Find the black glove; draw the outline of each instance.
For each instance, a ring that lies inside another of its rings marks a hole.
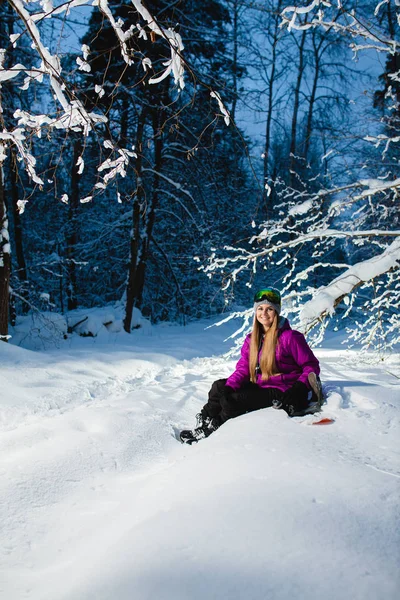
[[[309,405],[308,398],[309,391],[308,387],[303,383],[297,380],[294,385],[285,392],[284,393],[282,399],[282,408],[291,416],[295,413],[299,412],[306,409]]]

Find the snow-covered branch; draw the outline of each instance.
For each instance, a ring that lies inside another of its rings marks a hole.
[[[239,254],[232,256],[221,258],[217,258],[214,254],[210,259],[209,264],[202,269],[207,273],[227,267],[229,264],[233,264],[238,262],[243,264],[232,272],[233,279],[236,279],[237,274],[241,271],[249,268],[251,264],[287,249],[293,249],[299,246],[326,238],[332,239],[347,238],[392,237],[400,236],[400,230],[389,231],[385,230],[371,230],[359,231],[331,229],[317,230],[310,232],[296,235],[295,238],[287,241],[280,241],[281,238],[293,234],[289,229],[275,228],[264,247],[255,251],[250,251],[244,248],[225,247],[225,251],[234,251]],[[264,239],[265,244],[266,231],[265,229],[259,237],[255,236],[251,238],[250,243],[254,243]],[[275,243],[270,243],[275,236],[279,240]]]
[[[320,322],[325,316],[333,314],[335,308],[343,299],[354,291],[357,287],[393,269],[399,269],[400,265],[400,237],[397,237],[385,250],[382,254],[356,264],[350,267],[328,285],[319,289],[317,294],[309,301],[304,305],[300,313],[300,321],[305,331],[308,331]]]
[[[137,156],[133,148],[130,150],[119,148],[116,151],[116,158],[112,160],[109,158],[104,161],[98,168],[98,172],[107,171],[103,178],[103,182],[95,184],[95,188],[104,189],[110,181],[114,179],[118,175],[124,178],[126,175],[126,167],[128,166],[130,158],[136,158]],[[113,148],[110,142],[106,141],[104,144],[106,148]]]
[[[351,43],[350,46],[356,55],[360,50],[373,49],[379,52],[387,52],[394,54],[398,49],[398,43],[393,39],[387,37],[380,29],[377,22],[373,24],[368,20],[363,20],[355,13],[353,3],[348,9],[346,0],[334,2],[327,0],[313,0],[306,6],[289,6],[282,10],[282,26],[286,26],[289,30],[303,30],[318,27],[332,30],[355,39],[361,39],[363,43]],[[307,21],[300,19],[303,15],[308,15]]]
[[[12,65],[7,68],[4,66],[6,50],[0,50],[0,84],[24,74],[25,78],[21,90],[27,90],[32,81],[39,83],[48,84],[59,111],[57,115],[41,114],[33,114],[25,110],[17,110],[14,115],[16,127],[7,131],[3,130],[0,147],[0,162],[5,161],[7,144],[15,145],[25,165],[28,174],[35,183],[44,184],[35,172],[35,160],[23,145],[23,141],[31,132],[41,138],[43,127],[48,130],[53,128],[81,132],[85,137],[100,124],[107,123],[107,118],[102,114],[87,111],[82,101],[64,79],[60,58],[45,46],[38,26],[41,21],[51,18],[64,12],[68,14],[75,7],[87,4],[89,0],[70,0],[55,8],[51,0],[45,0],[41,3],[43,10],[39,12],[32,12],[29,0],[9,0],[10,5],[20,22],[22,33],[10,34],[10,42],[14,48],[21,36],[26,34],[30,39],[31,45],[40,61],[39,65],[26,66],[20,63]],[[150,83],[155,84],[164,79],[172,73],[175,82],[179,89],[184,88],[184,70],[181,54],[183,47],[181,37],[171,29],[161,27],[140,0],[131,0],[137,15],[143,19],[152,36],[159,36],[169,44],[171,59],[164,64],[165,68],[161,74],[150,79]],[[93,5],[97,7],[109,21],[117,36],[123,57],[128,66],[133,62],[127,42],[135,33],[141,37],[147,37],[146,30],[138,23],[132,23],[125,29],[121,19],[116,20],[107,0],[94,0]],[[103,180],[105,186],[117,173],[122,174],[126,156],[124,152],[124,158],[118,157],[117,164],[111,165],[107,160],[99,169],[111,169]],[[78,70],[90,71],[90,65],[87,61],[90,53],[90,48],[85,44],[82,48],[83,58],[77,57]],[[145,59],[142,66],[145,70],[152,66],[150,59]]]
[[[150,13],[143,5],[141,0],[131,0],[136,10],[146,22],[152,33],[168,41],[170,48],[171,55],[170,60],[163,63],[166,68],[159,76],[151,78],[148,82],[154,84],[160,82],[172,73],[175,83],[179,89],[184,89],[184,68],[181,54],[184,48],[180,35],[170,28],[162,28]]]
[[[35,168],[36,160],[24,144],[25,136],[24,129],[18,128],[10,132],[0,132],[0,165],[6,158],[6,144],[11,143],[15,145],[18,150],[20,156],[24,162],[28,174],[33,181],[39,185],[43,185],[43,181],[37,174]]]
[[[356,182],[310,192],[304,183],[299,191],[287,186],[283,181],[273,181],[275,197],[275,218],[259,225],[258,230],[250,239],[247,246],[229,247],[214,251],[207,263],[200,267],[210,278],[216,273],[223,273],[225,290],[239,281],[239,277],[247,279],[247,286],[252,287],[254,281],[268,281],[272,274],[272,280],[276,281],[279,273],[280,287],[285,299],[285,310],[297,319],[297,326],[308,331],[318,325],[317,335],[313,333],[315,341],[320,342],[334,308],[343,299],[350,298],[344,317],[355,305],[355,292],[357,288],[364,289],[379,277],[390,278],[393,269],[392,286],[388,291],[389,301],[393,304],[399,271],[398,267],[400,239],[400,229],[396,226],[399,186],[400,180],[385,177],[360,179]],[[389,338],[386,344],[391,345],[398,335],[393,321],[390,329],[384,329]],[[343,249],[347,247],[348,264],[343,264]],[[356,262],[350,259],[355,252],[362,258]],[[338,269],[344,272],[338,277]],[[248,318],[244,311],[243,318]],[[302,305],[305,300],[304,312]]]

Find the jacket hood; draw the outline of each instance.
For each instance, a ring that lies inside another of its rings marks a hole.
[[[291,330],[291,327],[289,322],[287,318],[281,316],[279,317],[278,326],[279,332],[281,332],[287,330]]]

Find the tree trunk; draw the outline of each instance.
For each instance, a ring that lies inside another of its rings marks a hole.
[[[73,310],[77,308],[77,294],[76,263],[76,253],[79,199],[79,187],[81,176],[78,171],[77,162],[82,153],[82,144],[81,140],[78,136],[73,143],[73,156],[71,172],[71,190],[68,207],[69,207],[68,216],[68,228],[66,237],[67,275],[67,306],[68,310]]]
[[[124,148],[127,144],[128,137],[129,117],[129,99],[125,93],[123,96],[121,110],[120,132],[119,141],[119,146]]]
[[[147,204],[145,213],[140,210],[138,215],[140,226],[140,231],[135,231],[134,245],[131,252],[131,264],[135,267],[130,270],[129,277],[127,299],[127,306],[124,327],[125,331],[130,332],[132,312],[134,306],[140,307],[142,303],[147,262],[149,254],[149,247],[155,220],[156,211],[159,200],[159,184],[160,180],[159,173],[162,167],[162,153],[163,143],[162,138],[161,117],[163,113],[162,108],[155,108],[152,114],[152,123],[154,135],[154,177],[152,187],[152,194],[151,199]]]
[[[238,95],[238,33],[239,13],[238,0],[233,0],[233,45],[232,68],[232,73],[233,77],[232,84],[232,96],[233,96],[230,114],[233,123],[235,123],[236,110]],[[234,195],[236,198],[239,188],[239,164],[238,141],[236,136],[234,136],[233,143],[233,156],[234,166],[232,176],[232,186]]]
[[[11,250],[10,246],[9,231],[5,193],[4,173],[3,168],[4,163],[2,160],[0,163],[0,341],[8,341],[8,327],[10,300]],[[4,0],[0,0],[0,37],[2,40],[9,39],[9,34],[13,32],[12,25],[12,12],[11,8]],[[5,118],[10,109],[6,106],[2,105],[2,91],[0,88],[0,130],[6,130]],[[10,62],[10,56],[12,52],[12,46],[10,46],[5,57],[4,66],[7,68]],[[4,88],[7,88],[7,81],[2,84]],[[7,149],[8,144],[3,150],[3,153]]]
[[[137,298],[138,305],[142,304],[143,293],[146,267],[149,254],[149,248],[155,221],[155,216],[159,201],[159,190],[160,178],[159,174],[162,168],[162,154],[163,142],[160,124],[160,111],[153,112],[153,130],[155,139],[154,154],[154,167],[153,190],[151,203],[146,212],[144,227],[144,234],[142,240],[142,247],[139,266],[138,265]]]
[[[27,298],[27,291],[26,287],[27,275],[25,256],[23,248],[23,237],[21,219],[18,207],[18,166],[16,153],[13,147],[11,148],[10,155],[11,162],[10,173],[11,195],[11,204],[13,217],[14,231],[15,257],[17,265],[17,274],[19,281],[23,284],[21,294],[23,298]],[[27,312],[28,305],[22,302],[22,307],[21,309],[23,313]]]
[[[263,204],[267,209],[268,203],[268,192],[265,185],[268,183],[269,173],[269,162],[271,139],[271,129],[273,106],[273,93],[276,64],[275,65],[276,57],[276,45],[274,42],[272,54],[272,63],[268,94],[268,107],[265,139],[264,154],[263,165],[264,169],[263,190]]]
[[[9,299],[10,263],[11,265],[7,212],[5,202],[5,195],[3,173],[2,165],[0,167],[0,341],[8,341],[8,323]]]
[[[391,4],[389,1],[386,6],[387,6],[387,16],[388,28],[389,34],[392,39],[395,39],[396,31],[395,32],[396,13],[394,16],[392,12]]]
[[[131,332],[132,313],[137,300],[137,266],[140,260],[140,224],[142,205],[144,199],[143,176],[142,170],[143,166],[143,137],[146,118],[146,107],[143,106],[139,117],[136,138],[136,148],[137,156],[135,168],[136,173],[137,187],[136,194],[133,201],[132,219],[133,219],[130,243],[130,260],[128,268],[128,277],[126,295],[126,302],[124,324],[124,330],[129,333]]]
[[[297,125],[300,102],[300,93],[303,75],[305,67],[304,54],[304,49],[306,37],[306,30],[303,30],[299,47],[299,62],[297,78],[294,93],[294,103],[292,121],[289,166],[289,176],[290,186],[294,188],[295,178],[295,157],[297,149]]]
[[[276,73],[277,50],[277,46],[279,39],[279,19],[277,15],[280,14],[281,0],[279,0],[277,8],[277,13],[274,17],[275,21],[275,26],[273,35],[272,46],[271,72],[268,87],[268,104],[265,139],[263,165],[263,204],[266,208],[268,216],[268,208],[272,206],[272,198],[265,186],[268,182],[269,176],[270,148],[271,148],[271,133],[273,109],[273,98]]]
[[[318,48],[315,44],[314,36],[313,38],[314,54],[315,65],[314,66],[314,75],[312,88],[309,103],[309,107],[307,119],[304,150],[303,155],[307,162],[311,140],[313,121],[313,114],[315,103],[317,89],[320,72],[320,57],[319,52],[321,45],[321,43]]]
[[[235,117],[237,100],[238,93],[237,72],[238,64],[237,66],[238,56],[238,0],[234,0],[233,7],[233,62],[232,66],[233,80],[233,97],[231,109],[231,116],[233,121],[235,121]]]

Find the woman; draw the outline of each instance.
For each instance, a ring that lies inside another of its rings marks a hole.
[[[269,407],[282,408],[291,416],[305,414],[309,410],[310,400],[314,401],[314,408],[323,400],[318,376],[320,372],[319,363],[302,334],[292,329],[287,319],[280,316],[281,308],[281,299],[280,292],[273,288],[265,288],[256,293],[254,299],[254,319],[252,332],[245,339],[235,371],[228,379],[221,379],[214,382],[209,393],[208,401],[197,416],[197,425],[195,429],[182,431],[180,435],[181,442],[190,444],[208,436],[227,420],[252,411]]]

